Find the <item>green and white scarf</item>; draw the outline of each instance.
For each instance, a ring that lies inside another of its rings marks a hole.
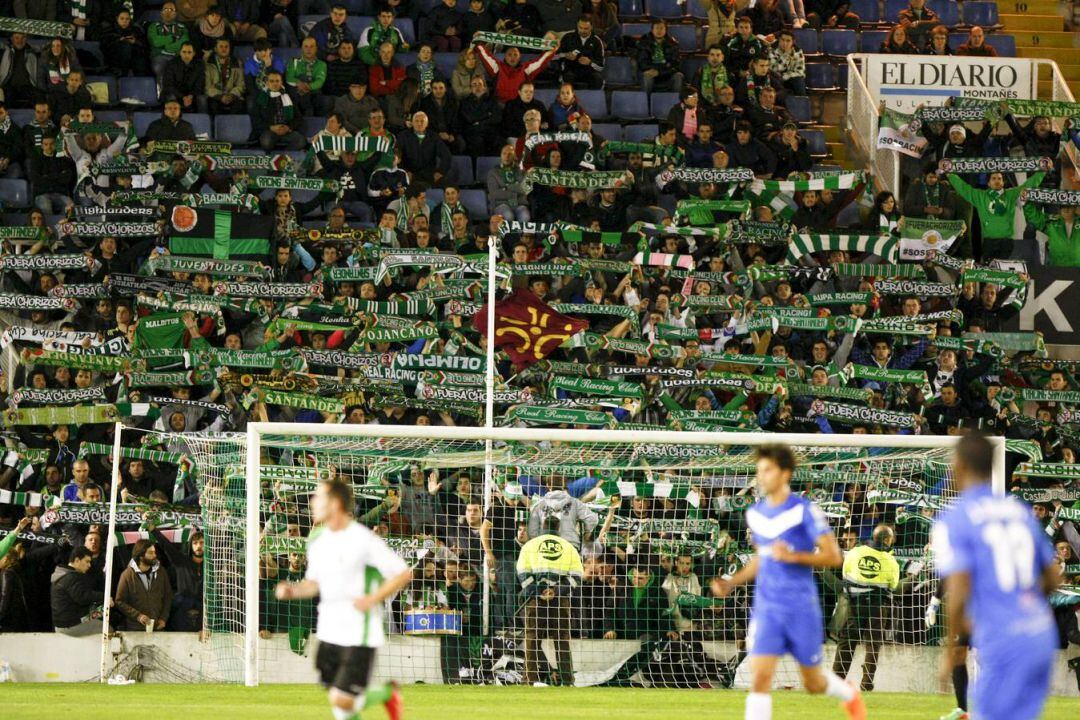
[[[40,390],[27,388],[15,390],[10,397],[13,406],[17,407],[21,404],[27,402],[41,403],[52,405],[68,405],[99,401],[104,402],[106,398],[102,387],[47,389]]]
[[[8,34],[21,33],[28,35],[41,37],[70,39],[74,38],[74,26],[69,23],[8,17],[0,18],[0,31]]]
[[[344,414],[344,404],[340,399],[325,398],[303,393],[292,393],[259,388],[258,393],[262,401],[269,404],[312,410],[334,414]]]
[[[830,267],[837,276],[852,277],[893,278],[898,277],[916,279],[926,279],[924,268],[920,265],[911,264],[907,265],[856,263],[833,263]]]
[[[531,406],[517,406],[510,409],[503,417],[501,423],[506,424],[520,422],[530,425],[559,425],[563,424],[601,426],[607,426],[612,423],[612,416],[606,413],[597,411]]]
[[[493,45],[518,48],[544,52],[558,47],[558,40],[485,31],[478,31],[473,34],[471,44],[474,45],[482,43]]]
[[[811,405],[810,414],[823,416],[828,419],[846,423],[883,425],[892,427],[913,428],[917,426],[917,420],[915,415],[911,413],[885,410],[861,406],[855,406],[824,401],[819,399],[814,401]]]
[[[524,144],[525,151],[528,152],[538,145],[549,143],[560,143],[569,142],[585,144],[591,147],[592,143],[592,138],[591,134],[584,132],[557,132],[553,133],[537,133],[526,137]]]
[[[286,283],[264,282],[219,282],[214,285],[213,290],[215,295],[232,297],[283,298],[314,298],[321,297],[323,288],[321,283]]]
[[[919,370],[907,370],[859,365],[850,363],[841,370],[841,375],[848,380],[855,379],[861,379],[879,382],[893,382],[918,385],[922,386],[927,384],[927,376],[925,371]]]
[[[332,193],[336,194],[341,190],[340,181],[331,179],[309,178],[302,178],[294,176],[280,175],[260,175],[252,179],[252,186],[257,189],[274,189],[301,190]]]
[[[590,189],[617,188],[633,182],[633,176],[624,171],[573,171],[553,170],[548,168],[532,167],[526,172],[523,184],[524,192],[529,193],[534,185],[561,187],[575,189]]]
[[[151,222],[64,222],[59,225],[60,232],[64,235],[77,235],[83,237],[146,237],[158,235],[160,231],[157,223]]]
[[[218,259],[202,257],[171,255],[155,255],[147,260],[142,270],[144,274],[152,274],[157,271],[196,273],[227,277],[245,276],[265,278],[269,276],[269,269],[259,261],[252,261],[232,259]]]
[[[0,293],[0,309],[21,310],[54,310],[71,311],[77,307],[77,303],[72,298],[60,298],[8,293]]]
[[[550,379],[548,386],[553,398],[557,390],[609,397],[632,398],[639,399],[643,397],[643,387],[639,384],[622,381],[580,377],[563,377],[555,376]]]
[[[1022,191],[1020,197],[1020,203],[1033,203],[1043,205],[1069,206],[1076,207],[1080,206],[1080,190],[1064,190],[1033,188]]]
[[[91,269],[93,261],[84,254],[68,254],[46,255],[39,254],[37,255],[5,255],[0,258],[0,271],[37,271],[46,270],[50,271],[83,270]]]
[[[819,191],[824,189],[835,190],[850,189],[865,181],[865,174],[860,171],[856,171],[802,180],[755,180],[750,187],[756,193],[770,192],[790,195],[799,192],[814,190]]]
[[[1053,159],[1044,157],[1002,158],[984,157],[986,158],[942,158],[938,164],[938,173],[966,174],[973,173],[1031,173],[1041,171],[1047,171],[1053,168]]]
[[[788,383],[788,392],[791,397],[797,397],[804,396],[848,400],[867,404],[873,396],[872,390],[844,387],[838,387],[829,385],[821,386],[799,383]]]
[[[210,141],[165,140],[149,141],[145,150],[147,155],[162,153],[173,155],[180,155],[190,158],[203,155],[229,155],[233,151],[231,142]]]
[[[883,295],[910,295],[922,297],[953,297],[959,295],[959,287],[948,283],[921,282],[910,280],[900,280],[896,281],[886,280],[879,280],[874,283],[875,291]]]
[[[752,182],[755,177],[753,171],[748,168],[700,168],[683,167],[661,173],[661,178],[668,177],[678,181],[694,183],[707,183],[728,184],[746,182]]]
[[[793,237],[787,255],[788,262],[794,264],[806,254],[839,250],[850,252],[870,253],[881,257],[890,262],[895,262],[898,258],[898,240],[894,237],[887,235],[810,234],[809,234],[798,234]]]

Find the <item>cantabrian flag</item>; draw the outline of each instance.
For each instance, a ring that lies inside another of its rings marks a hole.
[[[572,336],[588,328],[588,321],[569,317],[558,312],[545,303],[532,292],[525,289],[519,289],[495,304],[495,346],[508,354],[515,368],[519,372],[547,356]],[[488,305],[484,304],[473,317],[473,327],[486,338],[488,329]]]

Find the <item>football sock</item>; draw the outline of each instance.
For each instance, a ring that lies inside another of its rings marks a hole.
[[[356,712],[353,710],[347,710],[336,706],[332,706],[331,709],[333,716],[335,720],[350,720],[356,717]]]
[[[389,700],[392,695],[393,689],[390,684],[370,685],[366,691],[366,702],[362,707],[372,706],[385,704]]]
[[[854,698],[856,692],[854,688],[846,683],[838,676],[830,670],[822,669],[826,679],[826,688],[825,692],[828,696],[840,699],[844,702],[848,702]]]
[[[366,696],[365,693],[356,694],[354,702],[353,709],[355,717],[359,718],[361,710],[362,710],[366,707],[365,700]]]
[[[966,711],[968,708],[967,702],[968,678],[968,670],[965,663],[953,667],[952,674],[952,680],[956,699],[958,707]]]
[[[749,693],[747,697],[745,708],[745,720],[772,720],[772,702],[771,695],[766,693]]]

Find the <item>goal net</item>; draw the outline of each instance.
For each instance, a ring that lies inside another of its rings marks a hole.
[[[352,484],[358,518],[373,528],[414,568],[414,582],[386,604],[384,615],[389,641],[379,657],[376,674],[403,682],[512,684],[525,683],[683,687],[742,687],[748,682],[747,633],[753,589],[743,588],[723,600],[712,597],[710,580],[733,573],[753,556],[743,511],[755,500],[754,446],[784,441],[798,452],[795,490],[812,498],[827,515],[844,550],[859,559],[849,568],[816,573],[827,645],[823,661],[860,682],[873,682],[875,656],[895,647],[937,644],[940,630],[927,627],[923,615],[937,586],[927,548],[930,521],[957,495],[948,464],[953,437],[797,435],[307,425],[259,423],[248,426],[245,467],[240,468],[236,443],[208,442],[192,448],[207,490],[203,510],[209,528],[217,516],[230,518],[213,544],[227,555],[206,581],[207,621],[218,634],[234,633],[244,656],[244,679],[251,685],[297,655],[311,654],[316,616],[313,604],[275,601],[272,587],[279,581],[303,576],[306,538],[313,529],[307,499],[321,477],[336,476]],[[515,568],[524,543],[540,534],[548,516],[557,517],[560,535],[578,549],[583,567],[576,583],[539,594],[523,591]],[[777,684],[797,685],[797,667],[782,665]],[[1004,482],[1004,444],[1000,444],[995,483],[1000,493]],[[233,523],[239,506],[247,511],[245,531],[238,532]]]

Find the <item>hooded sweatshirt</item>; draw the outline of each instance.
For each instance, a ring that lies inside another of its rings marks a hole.
[[[168,620],[172,602],[173,590],[167,573],[161,571],[161,563],[156,563],[146,572],[142,571],[133,558],[120,577],[116,597],[116,606],[124,616],[120,627],[124,630],[140,630],[144,627],[138,622],[138,615],[143,614],[155,620]]]

